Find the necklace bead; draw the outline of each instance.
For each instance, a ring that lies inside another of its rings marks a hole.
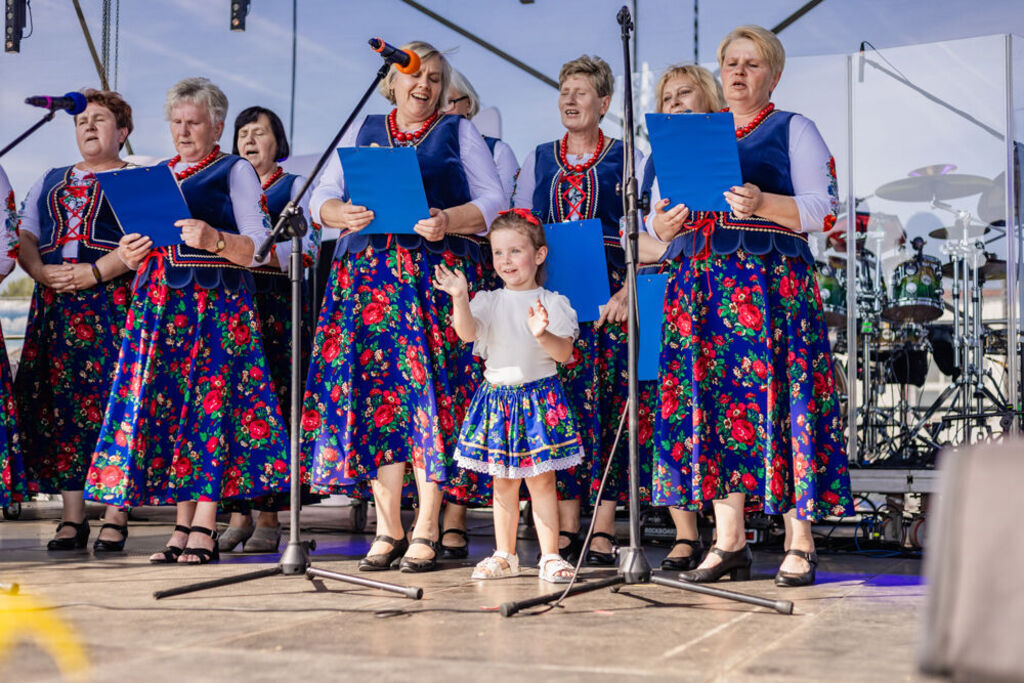
[[[176,180],[181,181],[199,172],[208,166],[220,156],[220,146],[216,144],[212,151],[205,157],[196,164],[188,167],[179,173],[174,173]],[[173,172],[174,166],[182,160],[180,154],[174,157],[168,162],[168,166]]]
[[[748,124],[740,128],[736,128],[735,134],[737,139],[741,139],[750,133],[760,125],[769,114],[771,114],[775,107],[773,103],[769,102]],[[727,107],[721,111],[726,112],[731,110]]]
[[[267,179],[262,185],[262,189],[265,191],[279,179],[284,173],[284,169],[279,166]]]
[[[439,115],[436,110],[416,131],[409,132],[399,131],[397,123],[397,109],[393,109],[387,116],[387,126],[392,140],[401,144],[410,143],[414,143],[421,138],[434,123],[438,119]]]
[[[570,165],[567,160],[568,138],[568,132],[564,135],[559,147],[559,155],[562,166],[567,170],[575,174],[580,174],[586,171],[595,164],[599,159],[605,143],[605,136],[599,128],[598,135],[598,141],[593,155],[584,163]]]

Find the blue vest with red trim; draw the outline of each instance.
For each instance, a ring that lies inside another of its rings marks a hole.
[[[37,206],[40,231],[38,249],[42,262],[48,265],[57,265],[63,262],[61,239],[68,234],[67,218],[59,200],[71,178],[73,165],[49,170],[44,178]],[[119,240],[124,234],[98,183],[93,181],[88,190],[82,213],[83,221],[78,230],[82,237],[78,242],[78,261],[84,263],[94,263],[101,257],[117,248]]]

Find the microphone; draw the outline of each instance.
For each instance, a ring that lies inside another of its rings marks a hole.
[[[394,64],[396,69],[401,72],[407,74],[413,74],[419,71],[420,67],[420,56],[413,51],[400,49],[388,44],[381,39],[375,37],[368,41],[371,49],[381,54],[384,59]]]
[[[858,78],[858,82],[862,83],[864,79],[865,51],[865,47],[866,41],[862,41],[860,44],[859,53]]]
[[[62,96],[58,97],[40,96],[27,97],[24,103],[34,106],[50,109],[51,111],[60,110],[65,110],[68,114],[73,116],[83,112],[87,106],[87,101],[84,95],[78,92],[69,92]]]

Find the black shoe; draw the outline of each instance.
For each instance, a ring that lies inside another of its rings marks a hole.
[[[437,560],[439,549],[438,543],[432,540],[425,538],[414,538],[410,541],[409,545],[421,544],[430,547],[434,552],[434,556],[428,559],[412,558],[403,557],[399,565],[400,571],[404,573],[416,573],[432,571],[437,567]]]
[[[157,564],[172,564],[177,562],[178,558],[183,552],[184,548],[168,544],[163,548],[161,559],[150,559],[150,563]],[[187,544],[187,537],[191,532],[191,528],[181,525],[176,524],[174,530],[185,534]]]
[[[593,550],[588,550],[585,560],[587,565],[608,566],[614,565],[617,547],[613,535],[603,532],[593,532],[592,538],[598,537],[607,539],[612,544],[612,551],[607,553]]]
[[[205,527],[193,526],[189,533],[198,533],[208,535],[214,541],[212,550],[199,547],[187,547],[182,551],[181,555],[191,555],[199,558],[199,562],[187,562],[183,564],[205,564],[219,561],[220,557],[220,551],[217,543],[218,535],[216,531]]]
[[[672,548],[679,545],[689,545],[692,549],[690,555],[677,557],[667,557],[662,561],[660,566],[662,570],[685,571],[696,569],[700,561],[700,551],[704,549],[700,540],[680,539],[676,539],[673,544]]]
[[[443,559],[458,560],[468,558],[468,553],[469,537],[466,530],[455,528],[450,528],[441,532],[440,541],[441,555]],[[454,534],[465,538],[466,544],[461,546],[450,546],[444,544],[443,539],[446,534]]]
[[[128,529],[127,525],[118,525],[110,523],[104,523],[101,528],[101,534],[103,529],[111,528],[119,532],[123,537],[118,541],[110,541],[97,538],[93,546],[94,552],[120,552],[124,550],[125,543],[128,536]]]
[[[752,554],[748,546],[744,545],[741,549],[734,551],[725,551],[714,546],[708,551],[717,555],[722,559],[720,563],[712,567],[681,572],[679,576],[680,580],[695,583],[704,583],[715,582],[728,573],[732,581],[749,580],[752,561]]]
[[[791,549],[786,551],[786,555],[794,555],[803,558],[810,564],[810,569],[806,572],[800,573],[784,572],[779,570],[775,578],[775,585],[781,587],[795,587],[811,585],[815,583],[816,570],[818,559],[815,552],[808,553],[797,549]]]
[[[47,550],[52,551],[60,551],[82,549],[86,547],[90,532],[90,528],[87,518],[80,523],[66,521],[61,521],[58,525],[56,531],[58,532],[65,527],[70,527],[76,530],[75,536],[67,538],[54,538],[49,541],[47,545]]]
[[[569,539],[569,543],[566,547],[562,548],[558,551],[562,558],[569,562],[574,564],[578,561],[582,546],[583,539],[579,536],[579,531],[572,532],[561,530],[558,534]],[[540,554],[537,555],[539,560]]]
[[[386,553],[380,554],[368,555],[361,559],[358,565],[359,571],[381,571],[390,569],[395,562],[403,556],[408,547],[408,542],[404,536],[399,541],[387,535],[378,535],[373,539],[373,543],[379,541],[388,543],[392,545],[392,549]]]

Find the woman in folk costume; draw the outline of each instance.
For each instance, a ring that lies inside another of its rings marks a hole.
[[[403,47],[420,56],[419,70],[402,74],[393,65],[380,90],[395,107],[389,115],[369,116],[342,141],[342,146],[411,146],[416,150],[430,212],[414,225],[415,234],[359,234],[375,217],[354,195],[350,198],[339,158],[333,156],[311,201],[312,216],[322,225],[349,231],[338,243],[315,338],[302,420],[305,453],[313,456],[313,488],[345,490],[370,480],[378,517],[378,534],[359,568],[367,571],[387,569],[400,559],[402,571],[427,571],[436,567],[441,484],[450,476],[458,429],[482,371],[470,348],[460,342],[451,324],[451,298],[431,286],[432,269],[438,264],[463,272],[473,293],[484,283],[485,234],[505,202],[490,151],[477,129],[465,118],[443,114],[452,68],[435,48],[418,40]],[[409,544],[401,525],[400,510],[404,473],[411,464],[416,480],[420,512]]]
[[[131,274],[115,252],[123,233],[93,174],[128,167],[119,154],[133,128],[131,108],[117,92],[85,90],[86,109],[74,117],[76,139],[82,160],[73,165],[48,170],[25,196],[20,225],[19,262],[36,283],[15,387],[27,473],[32,491],[62,494],[63,518],[47,548],[54,551],[84,548],[90,533],[83,495],[88,469],[102,424],[104,411],[115,372],[125,319],[131,303]],[[104,524],[93,547],[98,551],[122,551],[127,535],[127,514],[113,505],[105,511]]]
[[[176,504],[177,524],[165,549],[149,558],[152,562],[204,563],[218,558],[215,523],[218,501],[227,498],[249,498],[289,489],[287,435],[262,348],[251,294],[255,249],[270,234],[259,179],[250,162],[222,153],[217,142],[222,132],[228,104],[223,92],[205,78],[188,78],[169,89],[165,109],[177,155],[164,164],[176,177],[192,217],[176,220],[183,243],[153,250],[151,239],[133,232],[123,236],[117,252],[126,264],[139,270],[134,283],[135,296],[102,429],[87,479],[86,498],[117,505]]]
[[[24,470],[18,433],[16,412],[10,367],[6,352],[6,347],[0,330],[0,350],[4,351],[0,357],[0,421],[0,508],[22,500],[26,492]],[[0,166],[0,283],[14,268],[18,247],[18,217],[13,190],[4,171]]]

